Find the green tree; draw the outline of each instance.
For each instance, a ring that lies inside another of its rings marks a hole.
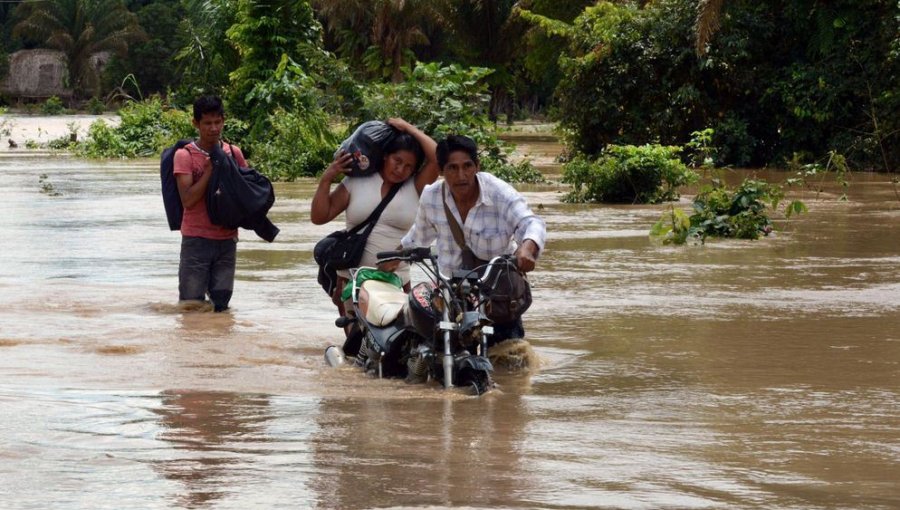
[[[149,36],[147,41],[139,45],[132,45],[126,59],[119,59],[106,73],[117,86],[125,75],[132,74],[139,85],[143,94],[165,93],[168,88],[178,84],[179,78],[177,63],[174,58],[183,44],[177,28],[185,16],[185,9],[178,0],[161,0],[139,7],[135,12],[141,26]]]
[[[523,74],[522,58],[526,52],[522,42],[529,25],[514,15],[514,9],[520,2],[513,0],[461,0],[445,3],[444,20],[451,34],[451,47],[457,58],[463,65],[485,67],[494,71],[486,78],[491,94],[489,114],[492,121],[496,121],[499,111],[505,111],[508,121],[512,120],[512,108],[517,87],[522,81]]]
[[[129,43],[143,40],[146,36],[140,27],[134,14],[128,11],[122,0],[49,0],[45,2],[23,3],[17,10],[23,19],[16,24],[13,30],[13,36],[32,40],[45,47],[62,51],[66,57],[71,84],[76,98],[99,94],[99,75],[92,58],[100,52],[108,51],[120,55],[127,54]]]
[[[398,84],[403,78],[403,70],[411,67],[416,59],[413,50],[415,46],[429,44],[428,34],[432,26],[440,21],[439,1],[429,0],[314,0],[314,5],[327,20],[329,30],[338,34],[347,41],[342,48],[341,54],[360,59],[373,77],[388,79]],[[357,54],[364,44],[362,34],[367,34],[368,40],[362,55]]]
[[[231,45],[226,37],[226,32],[234,22],[236,14],[237,0],[181,0],[186,14],[177,29],[180,47],[175,56],[180,77],[176,91],[176,103],[190,104],[196,96],[207,94],[225,95],[225,90],[229,82],[229,74],[239,65],[240,57],[236,49]]]
[[[321,28],[307,0],[279,0],[269,3],[263,3],[256,0],[238,0],[235,22],[225,33],[240,55],[240,65],[229,74],[230,84],[229,93],[231,108],[234,112],[255,124],[254,129],[259,127],[258,119],[266,117],[276,106],[285,106],[262,101],[260,94],[251,94],[258,85],[266,82],[275,76],[276,70],[285,57],[305,69],[321,47]]]
[[[900,10],[897,0],[838,0],[828,3],[815,0],[730,0],[726,2],[687,0],[657,0],[646,4],[602,2],[587,8],[572,24],[532,14],[524,15],[548,34],[567,39],[569,45],[559,62],[567,78],[557,87],[558,117],[574,149],[596,155],[607,145],[657,143],[680,145],[688,141],[693,132],[712,127],[717,164],[749,165],[782,164],[798,151],[818,158],[833,150],[845,154],[854,167],[893,169],[900,158],[900,95],[897,20]]]
[[[564,37],[531,27],[526,31],[524,39],[525,52],[523,63],[527,84],[527,92],[519,95],[519,99],[531,101],[536,106],[542,106],[548,103],[557,85],[563,77],[559,64],[559,56],[566,50],[567,42]],[[521,19],[533,14],[571,24],[577,16],[581,14],[586,7],[595,3],[595,0],[533,0],[526,8],[521,1],[516,13]]]

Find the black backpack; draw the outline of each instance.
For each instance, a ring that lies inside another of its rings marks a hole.
[[[176,144],[165,149],[161,154],[160,173],[162,196],[169,227],[171,231],[180,230],[183,214],[183,207],[177,185],[177,180],[174,174],[174,159],[176,151],[191,143],[192,140],[179,140]]]

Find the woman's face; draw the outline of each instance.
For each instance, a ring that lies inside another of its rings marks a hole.
[[[414,173],[416,162],[415,154],[411,151],[405,150],[399,150],[384,157],[384,164],[381,173],[384,180],[392,184],[400,183],[408,179]]]

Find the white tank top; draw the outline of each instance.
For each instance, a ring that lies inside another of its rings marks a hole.
[[[365,266],[375,266],[377,261],[376,254],[381,251],[396,250],[401,239],[413,224],[417,213],[419,198],[415,185],[415,178],[411,177],[405,181],[400,189],[381,214],[369,237],[360,265]],[[349,203],[345,213],[347,228],[352,228],[365,220],[382,200],[381,188],[384,181],[379,172],[365,177],[347,177],[341,183],[348,190],[350,197]],[[404,263],[397,272],[405,283],[409,282],[409,267]]]

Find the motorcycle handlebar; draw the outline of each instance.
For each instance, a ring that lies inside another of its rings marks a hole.
[[[376,256],[379,262],[383,262],[387,260],[409,260],[413,261],[420,260],[425,260],[431,256],[431,251],[430,247],[416,247],[414,248],[408,248],[399,250],[378,252]]]

